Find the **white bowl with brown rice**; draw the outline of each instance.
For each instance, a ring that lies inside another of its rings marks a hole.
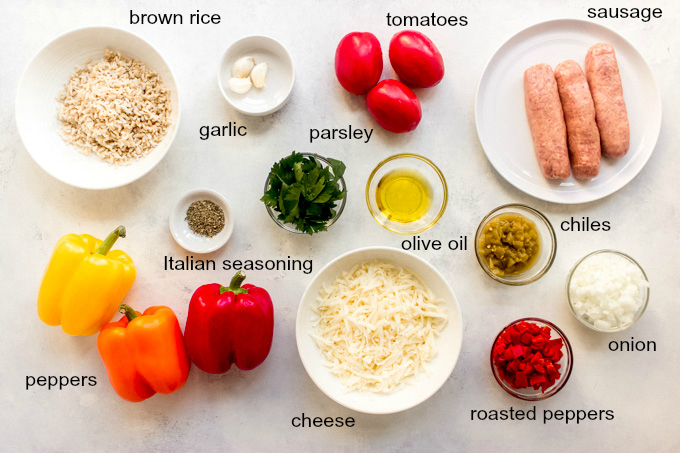
[[[88,27],[74,30],[55,38],[34,56],[20,80],[16,100],[16,123],[25,148],[40,167],[60,181],[76,187],[88,189],[106,189],[123,186],[140,178],[150,171],[164,158],[176,135],[180,119],[180,107],[177,86],[172,70],[157,50],[142,38],[125,30],[109,27]]]

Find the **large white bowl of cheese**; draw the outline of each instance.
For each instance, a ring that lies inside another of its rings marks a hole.
[[[303,296],[298,310],[296,324],[296,336],[299,355],[306,370],[313,382],[329,397],[345,407],[368,414],[386,414],[404,411],[425,401],[439,390],[445,383],[452,373],[461,351],[463,330],[460,308],[452,289],[439,271],[426,261],[409,252],[387,247],[367,247],[348,252],[334,259],[318,272],[308,286]],[[442,303],[448,315],[448,321],[436,340],[437,353],[429,363],[430,374],[421,373],[410,378],[407,383],[391,393],[376,393],[369,391],[352,391],[348,392],[341,378],[333,374],[326,365],[326,361],[312,336],[315,332],[314,322],[318,317],[311,308],[317,305],[322,286],[332,284],[342,273],[361,263],[375,260],[392,263],[408,270],[422,281]]]

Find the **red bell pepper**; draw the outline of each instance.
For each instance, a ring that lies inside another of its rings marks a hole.
[[[242,285],[246,274],[240,270],[232,279],[229,288],[215,283],[201,286],[194,293],[190,302],[185,332],[185,341],[189,358],[200,369],[209,373],[219,374],[227,372],[233,362],[240,370],[250,370],[261,364],[266,358],[270,350],[273,336],[274,318],[272,301],[266,290],[249,284]]]

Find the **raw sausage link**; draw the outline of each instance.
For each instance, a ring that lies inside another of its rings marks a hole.
[[[524,72],[525,103],[527,116],[537,158],[542,171],[545,177],[551,179],[561,179],[568,178],[571,174],[567,145],[567,137],[565,121],[555,78],[552,68],[546,64],[542,63],[531,67]]]
[[[606,157],[620,158],[626,154],[629,148],[630,136],[629,124],[618,65],[613,47],[609,44],[599,43],[589,49],[586,56],[585,65],[587,79],[595,106],[597,123],[601,139],[602,154]]]
[[[564,113],[567,130],[569,153],[574,176],[579,179],[590,179],[598,175],[600,167],[600,136],[596,122],[596,115],[593,101],[585,75],[578,63],[572,60],[567,60],[556,67],[554,72]]]

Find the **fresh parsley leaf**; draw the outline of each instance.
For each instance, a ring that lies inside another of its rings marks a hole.
[[[289,189],[286,194],[284,198],[285,200],[290,201],[297,201],[299,198],[304,188],[303,187],[301,183],[297,182],[290,186],[289,185]]]
[[[336,181],[340,179],[344,174],[346,167],[344,163],[338,160],[333,159],[331,158],[326,159],[329,161],[333,170],[334,177]]]
[[[296,182],[301,182],[304,176],[304,172],[302,168],[302,162],[296,162],[293,166],[294,173]]]
[[[315,198],[314,198],[312,202],[316,204],[328,202],[331,198],[333,194],[336,190],[336,188],[331,185],[327,185],[319,195]]]

